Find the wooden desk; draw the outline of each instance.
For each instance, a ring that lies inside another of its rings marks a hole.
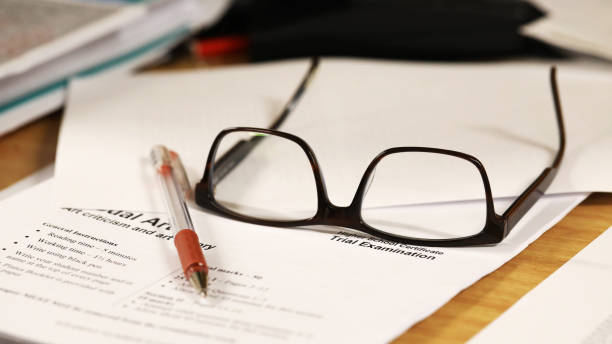
[[[516,257],[491,274],[485,277],[459,294],[432,315],[403,334],[394,343],[459,343],[467,340],[492,321],[530,290],[561,266],[612,224],[612,194],[593,194],[554,227],[548,231]],[[61,115],[59,111],[0,138],[0,189],[5,187],[48,165],[54,161],[57,138]]]

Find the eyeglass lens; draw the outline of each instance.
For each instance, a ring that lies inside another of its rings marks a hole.
[[[253,142],[252,138],[256,138],[257,142],[249,153],[222,179],[217,182],[213,191],[216,200],[220,205],[233,212],[242,215],[266,220],[279,221],[292,221],[308,219],[315,215],[317,208],[317,192],[314,177],[310,163],[306,154],[298,144],[290,140],[274,135],[268,135],[252,132],[239,131],[226,134],[220,143],[216,156],[220,157],[238,142]],[[213,166],[213,176],[215,169],[220,166]]]
[[[427,239],[448,239],[466,237],[479,233],[484,227],[486,220],[486,209],[484,185],[478,169],[467,160],[453,156],[443,154],[423,152],[400,152],[385,156],[377,165],[370,178],[363,201],[361,210],[362,218],[368,225],[384,233],[408,238]],[[458,190],[467,195],[476,195],[473,202],[460,201],[450,207],[439,203],[439,196],[449,189]]]

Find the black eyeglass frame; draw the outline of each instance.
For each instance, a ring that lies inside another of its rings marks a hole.
[[[314,152],[306,142],[297,136],[273,129],[242,127],[231,128],[221,131],[215,139],[210,150],[202,180],[196,185],[195,200],[199,206],[228,218],[255,224],[278,227],[298,227],[316,225],[334,225],[352,229],[387,240],[413,245],[443,247],[453,247],[495,244],[501,242],[544,193],[555,177],[563,156],[565,145],[565,133],[556,77],[556,69],[553,65],[550,70],[550,81],[559,133],[559,147],[553,163],[542,172],[519,196],[501,216],[495,212],[489,179],[482,163],[476,158],[468,154],[451,150],[425,147],[398,147],[387,149],[374,158],[363,174],[352,202],[346,207],[336,206],[329,200],[324,180]],[[479,233],[466,237],[447,239],[422,239],[390,234],[368,225],[361,216],[361,210],[368,183],[377,164],[388,155],[406,152],[415,152],[440,154],[466,160],[478,169],[484,185],[486,208],[486,221],[484,227]],[[226,208],[217,202],[214,196],[214,186],[238,164],[265,136],[254,136],[249,140],[240,141],[216,161],[217,150],[223,138],[227,135],[236,132],[249,132],[276,136],[293,141],[300,146],[309,160],[314,176],[317,192],[317,210],[314,216],[304,220],[290,221],[267,220],[243,215]],[[314,59],[309,72],[273,127],[278,127],[294,107],[309,81],[319,61]],[[218,170],[215,175],[216,166]]]

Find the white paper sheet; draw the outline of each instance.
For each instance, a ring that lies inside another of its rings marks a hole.
[[[609,2],[597,0],[584,1],[548,0],[538,0],[533,1],[546,12],[546,16],[521,28],[524,34],[564,48],[612,60],[612,45],[609,38],[612,33],[612,26],[609,19],[612,14],[612,7]]]
[[[582,200],[587,195],[548,196],[541,200],[504,243],[494,247],[445,249],[404,246],[351,235],[346,231],[332,228],[319,230],[269,228],[245,224],[198,212],[192,213],[211,271],[210,297],[206,302],[196,296],[182,278],[170,234],[160,214],[151,213],[63,209],[51,212],[49,207],[58,190],[48,183],[43,183],[0,204],[0,216],[7,228],[0,241],[0,328],[2,335],[52,343],[118,343],[135,342],[158,343],[314,343],[331,342],[372,343],[388,341],[433,312],[460,291],[511,258]]]
[[[480,159],[488,171],[494,197],[516,196],[551,163],[558,140],[547,65],[530,63],[454,64],[431,64],[325,59],[302,100],[281,129],[304,138],[313,148],[322,168],[331,202],[341,206],[350,203],[362,175],[370,161],[384,149],[396,146],[430,146],[466,152]],[[303,60],[206,71],[150,74],[121,79],[82,79],[72,83],[58,147],[57,176],[61,185],[82,186],[66,188],[65,199],[81,206],[102,207],[109,204],[128,209],[162,209],[162,203],[148,192],[156,183],[148,161],[148,152],[154,144],[163,143],[181,154],[192,185],[200,179],[212,140],[221,129],[231,126],[267,126],[286,102],[305,71],[308,63]],[[600,158],[612,150],[612,101],[608,98],[612,88],[612,74],[562,66],[559,71],[559,82],[567,135],[567,148],[560,171],[548,192],[612,191],[612,160]],[[428,191],[429,202],[482,198],[482,185],[451,183]],[[424,202],[421,194],[402,192],[404,204]],[[426,172],[420,178],[430,178]]]
[[[469,343],[524,343],[528,342],[567,343],[581,343],[586,344],[609,343],[612,338],[612,294],[612,257],[610,253],[612,246],[612,230],[609,229],[521,299],[507,311],[472,339]]]

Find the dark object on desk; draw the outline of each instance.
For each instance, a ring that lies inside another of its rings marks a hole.
[[[312,1],[284,0],[261,0],[257,1],[237,1],[222,21],[200,38],[241,34],[247,36],[250,44],[248,51],[252,60],[263,60],[296,57],[323,56],[352,56],[444,60],[493,58],[526,53],[541,45],[520,35],[519,27],[543,16],[543,12],[528,2],[517,0],[472,0],[468,1],[446,0],[414,0],[410,1],[388,0],[316,0]]]

